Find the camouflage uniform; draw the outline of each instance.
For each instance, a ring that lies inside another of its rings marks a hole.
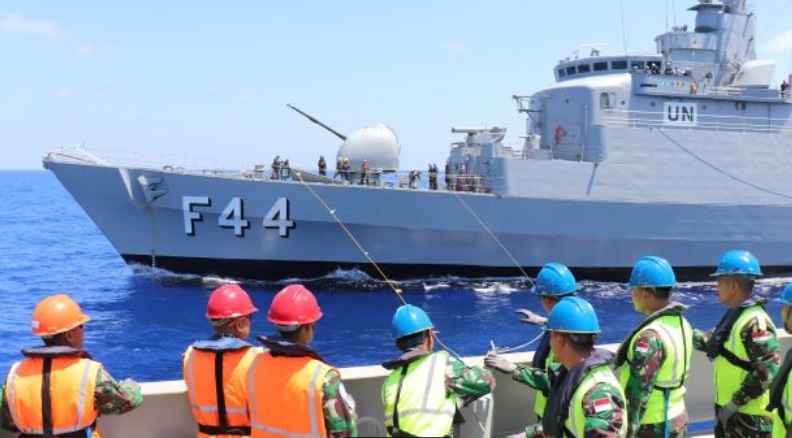
[[[630,374],[625,391],[627,399],[628,412],[631,436],[642,438],[660,438],[665,436],[665,423],[640,425],[649,400],[652,395],[661,365],[667,356],[661,339],[657,332],[651,329],[647,329],[642,332],[636,341],[636,345],[647,345],[649,347],[633,350],[633,359],[630,365]],[[686,411],[681,414],[669,420],[671,428],[669,437],[684,437],[688,421],[688,415]]]
[[[143,400],[139,385],[132,380],[128,379],[116,382],[108,372],[102,367],[100,367],[97,378],[97,382],[94,393],[94,403],[101,414],[122,414],[130,411],[138,407],[142,404]],[[0,427],[5,430],[16,432],[17,430],[12,420],[7,399],[6,401],[5,393],[7,382],[4,382],[0,389],[3,395],[0,399]]]
[[[324,417],[327,431],[329,437],[352,437],[357,436],[357,416],[354,410],[354,402],[347,394],[339,373],[335,369],[328,372],[323,385],[323,396],[322,400]]]
[[[481,367],[477,366],[470,367],[460,360],[456,359],[449,362],[446,371],[446,386],[447,390],[455,394],[461,401],[466,403],[491,393],[494,389],[496,384],[492,372]]]
[[[585,438],[621,437],[620,432],[623,422],[627,420],[625,416],[625,402],[620,395],[620,391],[607,383],[600,383],[592,387],[583,397],[583,410],[585,414]],[[558,379],[562,364],[554,363],[548,372],[537,372],[541,370],[535,368],[531,369],[522,368],[526,372],[520,376],[533,379],[533,383],[540,385],[549,384]],[[545,437],[540,423],[526,428],[525,433],[528,438],[536,438]],[[610,400],[611,409],[596,411],[595,402],[604,399]]]
[[[550,392],[551,383],[548,371],[542,368],[537,368],[529,366],[518,366],[515,370],[512,375],[513,380],[517,381],[530,387],[538,391],[546,392]],[[554,363],[552,366],[558,364]]]
[[[748,356],[748,360],[753,366],[752,372],[748,373],[740,388],[732,397],[732,402],[739,406],[760,396],[769,389],[775,376],[778,372],[780,361],[780,349],[774,327],[770,326],[764,331],[759,330],[756,320],[747,323],[740,334]],[[769,416],[751,415],[736,413],[728,423],[728,435],[725,431],[724,427],[717,419],[720,408],[716,406],[716,420],[715,437],[743,437],[747,438],[762,437],[771,437],[773,426],[773,418]],[[705,344],[712,332],[705,333],[699,330],[694,330],[694,347],[698,350],[705,351]]]

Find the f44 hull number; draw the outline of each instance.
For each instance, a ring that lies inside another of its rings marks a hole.
[[[245,218],[244,203],[240,197],[233,197],[217,218],[218,226],[222,228],[232,230],[237,237],[244,237],[245,231],[251,227],[250,221]],[[282,197],[277,199],[270,209],[264,216],[262,222],[263,227],[269,229],[277,229],[280,236],[285,238],[289,237],[289,230],[296,226],[294,221],[289,219],[289,198]],[[182,196],[182,203],[184,226],[184,230],[187,235],[192,236],[196,235],[196,222],[204,221],[202,210],[212,206],[212,199],[207,196]]]

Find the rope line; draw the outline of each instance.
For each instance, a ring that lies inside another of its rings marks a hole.
[[[468,211],[484,229],[495,241],[502,249],[532,286],[534,286],[534,282],[508,250],[499,239],[473,209],[462,199],[456,191],[451,191],[457,199]]]
[[[493,341],[489,341],[492,348],[489,353],[498,354],[508,353],[509,352],[519,350],[523,348],[527,347],[538,341],[543,335],[545,331],[541,331],[536,337],[527,342],[514,347],[496,347]]]
[[[703,164],[721,174],[729,178],[760,191],[787,199],[792,199],[792,196],[767,189],[740,178],[725,171],[720,168],[697,155],[672,138],[662,129],[658,129],[659,132],[680,149]]]

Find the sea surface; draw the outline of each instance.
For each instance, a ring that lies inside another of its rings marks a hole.
[[[86,349],[117,378],[129,377],[142,381],[181,379],[181,355],[190,342],[207,337],[212,332],[204,316],[208,296],[214,288],[232,280],[178,275],[148,268],[127,266],[95,225],[49,171],[35,171],[0,171],[0,334],[0,374],[5,375],[22,348],[40,345],[40,340],[30,334],[31,316],[36,303],[49,294],[64,292],[75,298],[92,319],[86,326]],[[515,347],[537,337],[540,329],[520,323],[513,310],[524,307],[541,313],[541,306],[523,279],[518,277],[483,280],[452,279],[400,282],[405,300],[428,311],[445,345],[462,356],[485,355],[493,344],[499,347]],[[302,282],[316,294],[325,316],[318,324],[313,346],[332,364],[340,367],[377,364],[397,356],[390,330],[392,314],[402,302],[386,284],[356,272],[344,271],[319,279]],[[595,306],[603,329],[600,342],[619,342],[643,317],[634,311],[626,284],[582,282],[582,295]],[[674,298],[690,306],[687,316],[696,328],[708,329],[718,322],[726,307],[718,302],[714,283],[687,283],[679,286]],[[254,335],[274,335],[265,315],[275,293],[288,283],[244,283],[260,312],[252,319]],[[762,280],[757,288],[759,296],[776,298],[790,279]],[[780,305],[772,302],[766,307],[778,326]]]

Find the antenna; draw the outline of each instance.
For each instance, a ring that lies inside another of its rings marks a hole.
[[[627,42],[625,23],[624,14],[624,4],[623,0],[620,0],[621,23],[622,27],[622,35],[624,50],[624,54],[626,55],[628,53]]]

